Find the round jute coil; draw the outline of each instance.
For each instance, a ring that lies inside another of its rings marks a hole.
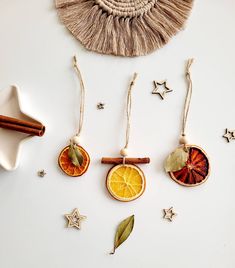
[[[145,55],[163,46],[178,32],[184,27],[186,21],[190,14],[194,0],[55,0],[56,6],[60,19],[74,36],[89,50],[104,54],[110,54],[118,56],[136,56]]]

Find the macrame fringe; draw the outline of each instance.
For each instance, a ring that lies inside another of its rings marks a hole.
[[[108,2],[108,0],[55,0],[59,16],[61,20],[78,40],[89,50],[104,54],[110,54],[120,56],[136,56],[145,55],[163,46],[179,31],[183,28],[193,6],[193,0],[156,0],[152,6],[148,10],[142,8],[142,10],[126,11],[120,6],[115,11],[115,4],[126,1],[119,1],[109,0],[113,9],[108,7],[106,9],[99,3]],[[147,1],[137,1],[142,4]]]

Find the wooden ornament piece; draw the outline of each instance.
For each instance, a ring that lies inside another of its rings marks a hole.
[[[235,140],[235,130],[230,130],[226,128],[225,133],[223,136],[223,138],[225,138],[226,139],[228,143],[232,141],[233,140]]]
[[[177,216],[177,215],[174,211],[172,206],[171,208],[167,209],[163,209],[163,214],[164,212],[163,218],[171,222],[172,222],[175,216]]]
[[[42,178],[47,174],[45,171],[46,170],[41,170],[37,172],[37,175]]]
[[[87,218],[86,217],[86,216],[80,214],[77,208],[76,209],[75,208],[71,214],[65,214],[66,219],[68,220],[68,224],[67,227],[70,228],[74,227],[80,230],[81,228],[81,221]]]
[[[186,21],[190,14],[194,0],[138,0],[60,0],[55,0],[56,9],[61,20],[72,34],[79,40],[86,49],[104,54],[110,54],[118,56],[136,56],[145,55],[163,46],[178,32],[183,29]]]
[[[97,109],[99,110],[103,110],[105,107],[105,103],[99,102],[97,105]]]
[[[154,87],[153,92],[152,90],[152,94],[156,94],[159,95],[162,100],[166,99],[165,98],[165,95],[168,93],[172,92],[173,90],[169,88],[167,84],[167,80],[165,80],[161,82],[153,81]],[[160,89],[163,87],[163,90]]]

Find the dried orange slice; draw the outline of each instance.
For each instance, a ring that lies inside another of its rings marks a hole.
[[[73,177],[77,177],[83,175],[87,170],[90,163],[90,159],[89,155],[83,147],[79,146],[78,147],[83,157],[83,161],[81,165],[79,166],[75,166],[72,162],[69,156],[69,147],[71,146],[66,146],[61,152],[59,156],[58,161],[59,165],[63,172],[64,172],[69,176]]]
[[[170,176],[174,180],[178,183],[185,186],[196,186],[201,184],[205,182],[207,179],[209,175],[210,166],[208,158],[205,152],[199,147],[192,145],[186,145],[186,146],[189,151],[189,156],[185,166],[180,170],[173,172],[169,172]]]
[[[138,198],[144,193],[146,184],[145,176],[142,170],[136,166],[135,165],[127,164],[124,165],[122,164],[115,166],[111,168],[107,176],[106,182],[106,186],[110,194],[116,199],[120,201],[127,202],[134,200]]]

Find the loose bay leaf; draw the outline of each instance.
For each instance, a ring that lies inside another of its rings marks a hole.
[[[116,232],[114,242],[114,249],[112,253],[109,254],[114,254],[116,249],[128,238],[132,231],[134,226],[134,215],[132,215],[124,220],[119,224],[117,229]]]
[[[80,151],[78,146],[77,146],[74,144],[70,144],[69,150],[68,153],[69,157],[73,164],[73,165],[77,166],[81,166],[83,162],[83,156]]]
[[[165,171],[168,172],[174,172],[180,170],[187,165],[186,164],[186,163],[188,159],[189,155],[189,154],[186,148],[182,147],[180,147],[175,150],[175,151],[170,154],[166,160],[165,165]]]

